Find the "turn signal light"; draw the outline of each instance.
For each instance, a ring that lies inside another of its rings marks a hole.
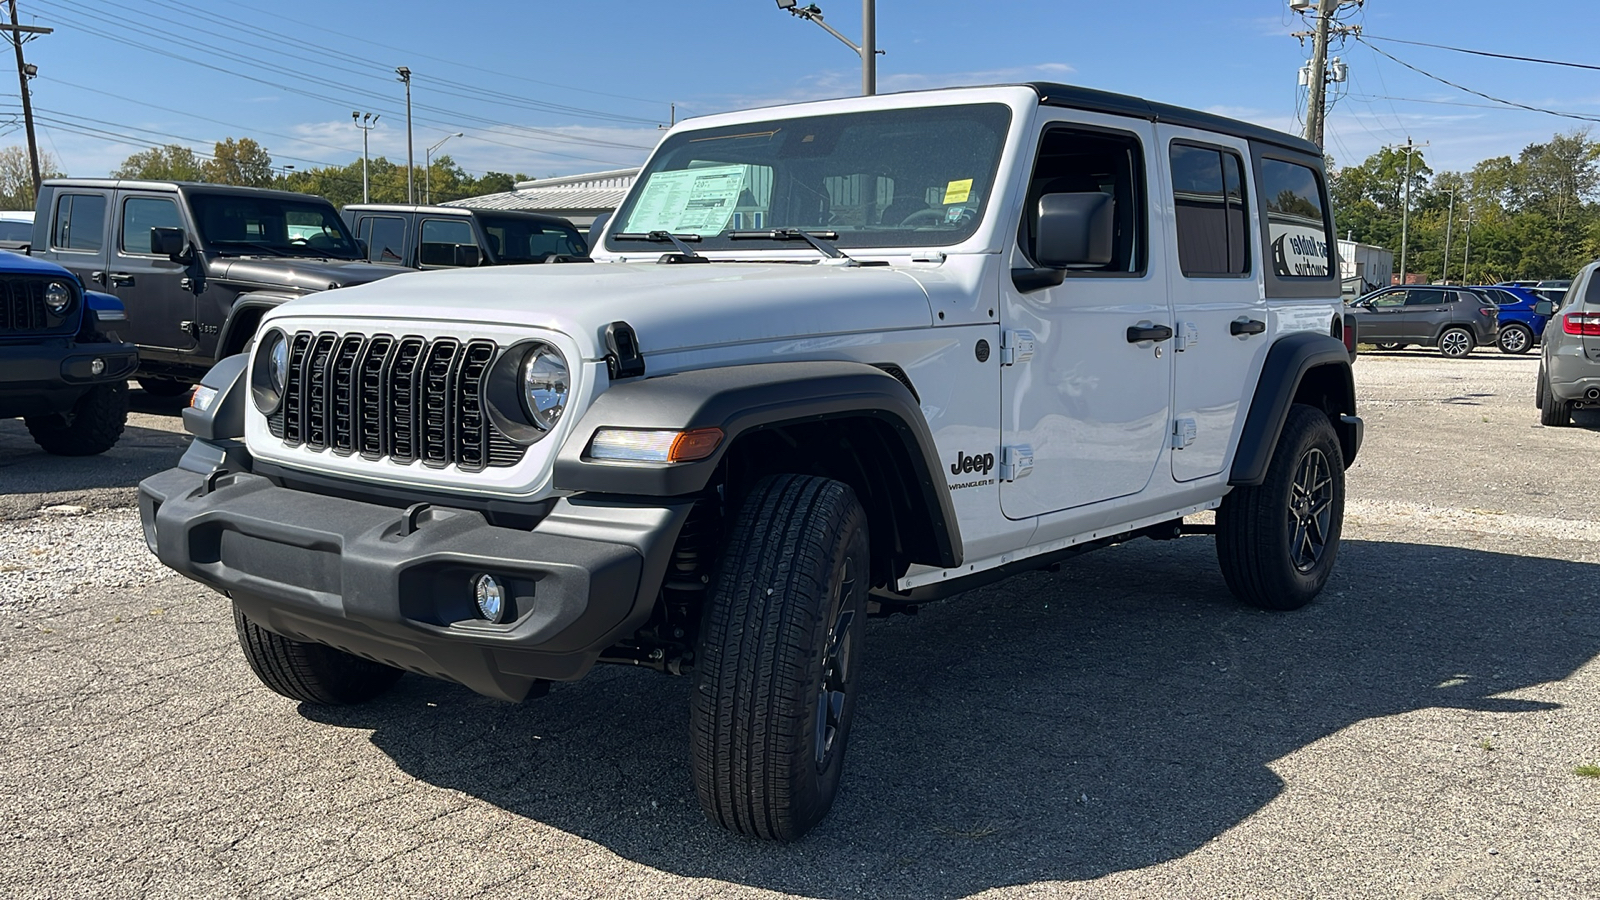
[[[676,463],[705,459],[714,453],[724,436],[720,428],[711,427],[684,431],[672,430],[643,430],[604,428],[597,431],[590,447],[589,455],[592,459],[631,462]]]
[[[1568,313],[1563,316],[1563,331],[1570,335],[1595,336],[1600,337],[1600,313],[1584,312]]]

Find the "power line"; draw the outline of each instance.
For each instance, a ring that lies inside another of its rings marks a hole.
[[[1462,91],[1506,106],[1566,118],[1600,123],[1600,117],[1587,116],[1573,113],[1565,113],[1502,99],[1461,85],[1431,73],[1395,57],[1387,52],[1368,43],[1358,36],[1357,39],[1374,51],[1401,65],[1426,77]]]
[[[1410,40],[1398,39],[1367,34],[1363,36],[1368,39],[1446,50],[1461,53],[1508,60],[1528,62],[1596,71],[1600,71],[1600,65],[1594,65],[1499,53],[1455,47],[1444,45]]]

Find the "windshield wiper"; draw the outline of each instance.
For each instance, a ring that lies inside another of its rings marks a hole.
[[[846,254],[826,241],[838,240],[838,233],[833,231],[821,231],[809,232],[794,228],[784,229],[731,231],[727,236],[733,240],[753,240],[804,241],[829,258],[840,259],[851,259]]]
[[[658,230],[645,233],[617,233],[610,236],[614,240],[655,242],[659,243],[671,243],[685,259],[704,259],[692,248],[688,246],[686,242],[698,242],[702,241],[702,236],[696,233],[675,234],[662,230]]]
[[[252,242],[238,241],[217,242],[223,246],[219,246],[218,250],[228,249],[234,247],[252,248],[279,257],[288,257],[290,254],[269,245]]]

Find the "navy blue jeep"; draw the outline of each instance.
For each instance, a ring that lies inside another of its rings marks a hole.
[[[122,434],[127,416],[127,380],[137,368],[136,346],[119,341],[113,330],[125,318],[122,303],[111,295],[85,291],[77,277],[59,265],[0,250],[0,418],[23,417],[35,442],[48,453],[70,456],[94,455],[110,449]]]

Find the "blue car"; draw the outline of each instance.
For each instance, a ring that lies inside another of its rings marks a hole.
[[[1548,317],[1539,315],[1533,310],[1540,298],[1529,288],[1501,284],[1471,288],[1490,297],[1499,306],[1498,323],[1499,327],[1497,343],[1501,351],[1508,354],[1523,354],[1537,344],[1542,335]]]
[[[127,380],[138,367],[136,346],[118,340],[114,328],[126,318],[121,301],[110,295],[85,290],[77,277],[59,265],[0,250],[0,418],[22,417],[35,442],[48,453],[69,456],[96,455],[113,447],[124,429],[127,412]]]

